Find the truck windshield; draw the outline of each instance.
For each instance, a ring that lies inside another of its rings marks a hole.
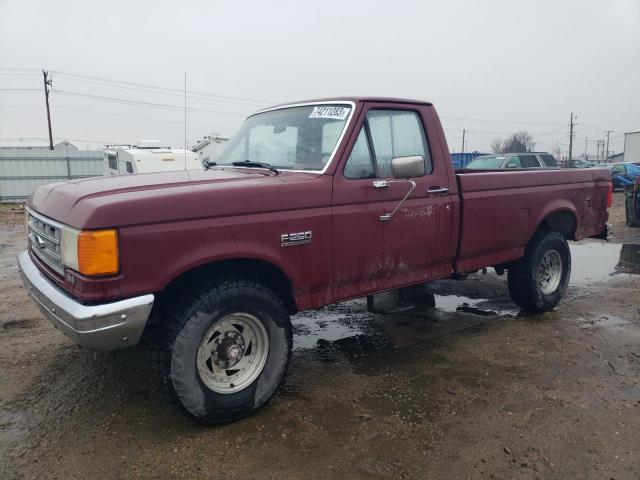
[[[259,113],[248,118],[234,137],[230,140],[222,154],[216,160],[217,165],[222,166],[245,161],[266,163],[278,169],[288,170],[322,170],[330,159],[344,130],[351,113],[352,107],[346,104],[317,104],[305,106],[290,107]]]
[[[466,167],[468,169],[500,169],[503,163],[506,158],[505,156],[486,156],[484,157],[479,157],[470,162]]]

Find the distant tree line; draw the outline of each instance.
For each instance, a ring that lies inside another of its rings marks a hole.
[[[494,153],[515,153],[533,151],[535,146],[532,135],[525,131],[519,131],[504,139],[498,137],[491,142],[491,147]]]

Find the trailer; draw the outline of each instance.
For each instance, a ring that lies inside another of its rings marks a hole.
[[[104,150],[104,176],[183,170],[188,170],[201,168],[201,163],[197,154],[189,150],[181,149],[174,149],[170,147],[162,147],[158,141],[152,140],[142,140],[136,145],[107,145]]]
[[[218,155],[221,153],[229,139],[216,133],[212,133],[211,135],[206,136],[194,146],[192,150],[197,154],[201,162],[214,162]]]

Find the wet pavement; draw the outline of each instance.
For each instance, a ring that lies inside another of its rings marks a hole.
[[[447,280],[430,284],[436,307],[420,306],[398,314],[369,314],[365,300],[355,300],[294,316],[294,355],[288,379],[273,400],[256,414],[240,422],[221,427],[199,426],[168,401],[157,386],[146,347],[97,354],[74,346],[43,320],[19,285],[14,260],[24,241],[19,212],[3,211],[0,240],[0,478],[557,478],[640,479],[640,247],[634,243],[636,232],[616,224],[617,243],[589,241],[571,246],[573,270],[567,297],[555,311],[540,315],[522,314],[509,300],[505,276],[477,273],[462,281]]]

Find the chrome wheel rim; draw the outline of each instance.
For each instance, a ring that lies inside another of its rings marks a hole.
[[[542,258],[538,267],[537,276],[538,284],[543,294],[548,295],[556,291],[560,284],[562,276],[562,260],[560,254],[554,250],[548,250]]]
[[[256,317],[250,314],[237,312],[227,315],[210,326],[203,338],[197,351],[197,369],[201,380],[210,389],[219,393],[234,393],[247,387],[259,376],[266,362],[269,349],[268,335],[264,324]]]

